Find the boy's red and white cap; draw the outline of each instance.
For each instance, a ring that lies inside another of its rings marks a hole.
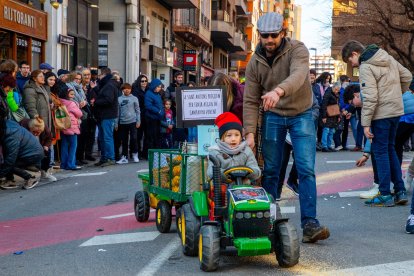
[[[224,133],[229,130],[234,129],[239,130],[242,135],[242,124],[240,120],[239,120],[237,116],[230,112],[225,112],[221,114],[215,119],[215,123],[219,129],[219,133],[220,139]]]

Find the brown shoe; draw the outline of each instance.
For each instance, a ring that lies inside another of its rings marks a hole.
[[[20,186],[16,185],[14,181],[9,180],[5,182],[1,185],[0,184],[0,188],[6,190],[11,189],[15,189],[19,187]]]
[[[357,152],[358,152],[362,150],[362,148],[360,147],[355,147],[350,151]]]
[[[34,188],[39,182],[39,177],[33,176],[32,177],[25,181],[25,183],[23,187],[23,189],[27,189],[26,190]]]

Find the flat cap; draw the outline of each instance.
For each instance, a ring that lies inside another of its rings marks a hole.
[[[39,67],[39,69],[44,70],[52,70],[55,68],[50,65],[51,64],[45,63],[41,63]]]
[[[283,19],[282,15],[274,12],[269,12],[260,17],[257,23],[257,28],[260,33],[277,33],[281,31],[283,27]]]

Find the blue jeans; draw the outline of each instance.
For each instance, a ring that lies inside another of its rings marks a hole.
[[[113,135],[115,123],[114,119],[103,119],[98,123],[99,135],[99,139],[101,150],[101,156],[100,161],[104,162],[108,160],[115,160],[114,139]]]
[[[61,136],[61,163],[60,168],[63,169],[72,169],[76,168],[76,157],[77,139],[77,135],[66,135],[62,133]]]
[[[322,148],[331,148],[332,143],[334,134],[335,132],[335,128],[329,128],[325,127],[323,128],[322,139]]]
[[[355,143],[357,140],[357,126],[358,122],[355,114],[353,114],[350,119],[351,128],[353,136]]]
[[[262,152],[264,159],[264,164],[262,187],[276,199],[277,193],[277,188],[279,181],[279,173],[281,168],[284,146],[287,130],[289,130],[295,155],[295,161],[299,178],[299,195],[302,227],[309,220],[317,222],[316,217],[316,181],[314,172],[316,148],[316,134],[311,109],[296,116],[288,117],[281,116],[272,112],[266,112],[264,118],[263,125],[262,148]]]
[[[400,117],[393,117],[395,118],[390,118],[375,120],[371,121],[371,130],[374,136],[371,147],[371,151],[373,152],[376,163],[379,182],[379,190],[382,195],[390,195],[390,182],[394,182],[394,192],[405,191],[400,164],[395,149],[395,141],[396,133]]]

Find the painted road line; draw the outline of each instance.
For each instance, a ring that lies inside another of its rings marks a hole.
[[[159,254],[153,257],[151,262],[146,265],[137,275],[138,276],[146,276],[155,275],[160,267],[164,265],[164,264],[172,254],[176,253],[178,249],[181,245],[181,241],[174,234],[174,239],[165,247],[162,250]]]
[[[282,214],[291,214],[295,213],[295,206],[291,206],[289,207],[280,207],[280,210]]]
[[[100,218],[104,219],[112,219],[124,217],[136,215],[135,214],[134,212],[129,212],[131,213],[127,213],[115,215],[102,217]],[[156,211],[155,209],[151,209],[150,212],[152,213]]]
[[[136,213],[132,212],[130,213],[128,213],[116,215],[111,216],[101,217],[103,219],[111,219],[123,217],[130,216],[132,216]]]
[[[140,169],[142,170],[138,170],[137,173],[148,173],[149,171],[149,169]]]
[[[338,196],[342,198],[349,197],[359,197],[359,195],[362,194],[360,193],[365,191],[353,191],[351,192],[341,192],[337,193],[340,195]]]
[[[85,173],[77,174],[70,177],[76,177],[91,176],[97,176],[102,175],[108,173],[106,172],[96,172],[92,173]]]
[[[96,236],[81,244],[80,247],[90,246],[103,245],[115,244],[126,243],[136,242],[151,241],[153,240],[160,235],[160,232],[156,231],[152,231],[154,232],[150,232],[128,233],[120,234],[106,235]]]
[[[318,275],[333,275],[337,276],[354,275],[375,276],[380,275],[414,275],[414,262],[412,259],[411,261],[407,261],[391,263],[375,265],[338,270],[331,271],[318,273]]]
[[[333,160],[331,161],[326,161],[327,164],[339,164],[352,163],[356,163],[356,160]]]

